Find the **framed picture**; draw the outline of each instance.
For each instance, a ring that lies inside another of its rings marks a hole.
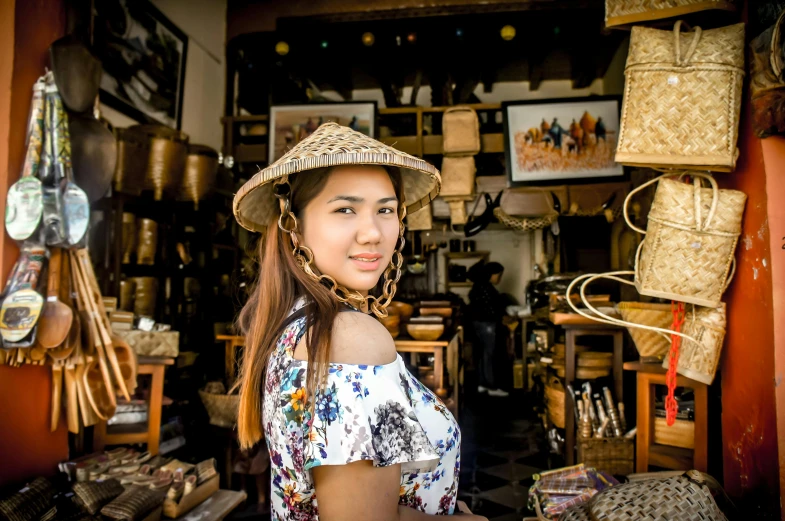
[[[618,97],[591,97],[540,101],[509,102],[503,104],[506,162],[508,178],[511,185],[553,184],[580,179],[594,180],[600,177],[615,177],[623,175],[623,167],[614,161],[619,129],[620,101]]]
[[[312,133],[322,124],[328,122],[335,122],[353,129],[371,137],[375,137],[377,106],[376,102],[350,102],[338,103],[299,105],[271,106],[270,111],[268,158],[270,164],[279,158],[295,145]]]
[[[103,0],[95,3],[94,26],[94,49],[103,65],[100,98],[102,102],[134,119],[143,123],[156,123],[179,129],[181,125],[183,96],[188,37],[165,16],[147,0]]]

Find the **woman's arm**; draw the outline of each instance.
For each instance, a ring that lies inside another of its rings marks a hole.
[[[359,521],[422,521],[443,519],[443,516],[429,515],[409,507],[398,505],[399,497],[401,470],[400,464],[383,467],[374,467],[371,461],[360,461],[344,465],[331,465],[315,467],[312,470],[318,503],[320,521],[343,521],[349,519]],[[461,521],[488,521],[484,517],[467,514],[460,514]]]

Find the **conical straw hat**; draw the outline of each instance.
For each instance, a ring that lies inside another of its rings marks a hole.
[[[403,176],[405,205],[409,215],[429,204],[439,193],[441,182],[439,171],[426,161],[397,150],[363,134],[338,124],[330,122],[322,125],[312,134],[299,143],[274,163],[260,171],[241,187],[233,200],[233,212],[239,224],[252,231],[261,231],[280,210],[272,190],[273,181],[283,176],[318,168],[342,165],[366,164],[399,167]]]

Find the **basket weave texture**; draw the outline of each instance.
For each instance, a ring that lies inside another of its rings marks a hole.
[[[747,195],[737,190],[719,190],[709,176],[701,176],[712,181],[712,188],[701,188],[698,184],[690,185],[661,176],[649,214],[645,240],[641,243],[640,260],[636,264],[636,286],[640,294],[716,308],[727,285],[737,241],[741,231],[741,222]],[[716,199],[716,210],[711,211]]]
[[[626,80],[616,162],[627,165],[650,166],[672,166],[703,170],[732,171],[738,154],[736,146],[741,105],[744,68],[744,24],[739,24],[717,29],[703,31],[699,28],[686,34],[679,31],[681,22],[677,22],[672,32],[636,26],[632,30],[630,48],[625,71]]]
[[[636,521],[645,519],[691,521],[727,521],[726,517],[719,509],[708,487],[685,476],[678,476],[666,479],[654,479],[638,481],[610,488],[595,496],[589,504],[591,518],[595,521]]]
[[[694,338],[699,339],[700,343],[684,340],[681,345],[677,369],[679,374],[708,385],[713,382],[719,362],[723,343],[726,331],[726,309],[724,303],[716,308],[709,308],[693,306],[687,306],[682,332]],[[669,365],[669,360],[666,356],[663,362],[663,367],[667,369]]]
[[[606,0],[606,23],[607,27],[680,16],[690,13],[711,9],[735,10],[733,0]]]
[[[221,427],[228,428],[234,427],[237,423],[239,411],[239,395],[218,394],[210,393],[200,390],[199,395],[208,413],[210,424]]]
[[[166,491],[155,490],[141,486],[133,485],[132,486],[101,509],[101,514],[106,517],[120,521],[138,521],[142,519],[150,512],[157,507],[163,504],[166,495]]]
[[[622,438],[588,438],[578,437],[578,462],[582,463],[587,467],[592,467],[613,475],[626,475],[634,472],[634,440]]]
[[[44,478],[39,477],[18,491],[0,500],[0,518],[9,521],[36,521],[50,508],[55,492],[49,481]]]
[[[617,306],[623,320],[630,322],[666,329],[672,325],[673,318],[670,304],[659,304],[636,302],[621,302]],[[641,357],[664,359],[670,348],[670,341],[656,332],[643,329],[630,327],[628,331]]]
[[[444,114],[442,123],[443,143],[443,153],[446,155],[473,155],[478,153],[481,148],[481,143],[478,117],[475,111],[469,107],[458,106],[446,110]]]
[[[198,203],[211,189],[215,182],[218,166],[218,153],[213,149],[207,146],[201,145],[189,145],[188,150],[188,154],[185,161],[185,170],[183,176],[180,198],[194,202],[195,207],[198,211]]]
[[[176,196],[180,188],[183,176],[188,147],[188,136],[184,133],[170,128],[157,125],[143,125],[138,127],[149,136],[149,156],[145,178],[145,188],[154,191],[154,200],[162,200],[164,192]]]
[[[557,378],[553,377],[548,382],[544,390],[546,399],[548,415],[553,425],[559,428],[564,428],[565,424],[564,407],[565,409],[565,391],[563,385]]]
[[[149,154],[149,141],[146,135],[138,127],[114,128],[117,141],[117,158],[114,176],[114,187],[116,191],[138,196],[142,193]]]
[[[476,169],[474,156],[456,157],[444,156],[441,169],[442,181],[442,188],[440,194],[442,196],[457,196],[472,195],[475,191],[475,177]]]
[[[431,230],[433,227],[433,221],[432,210],[430,206],[421,209],[416,212],[409,214],[407,212],[406,221],[406,228],[411,231],[418,231]]]
[[[107,479],[100,482],[96,481],[82,482],[78,483],[73,486],[74,498],[74,502],[93,516],[106,504],[120,495],[124,492],[124,487],[115,479]]]

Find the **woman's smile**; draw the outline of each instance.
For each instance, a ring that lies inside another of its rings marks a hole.
[[[363,271],[375,271],[379,268],[380,260],[383,255],[376,253],[362,253],[348,257],[356,263],[357,268]]]

